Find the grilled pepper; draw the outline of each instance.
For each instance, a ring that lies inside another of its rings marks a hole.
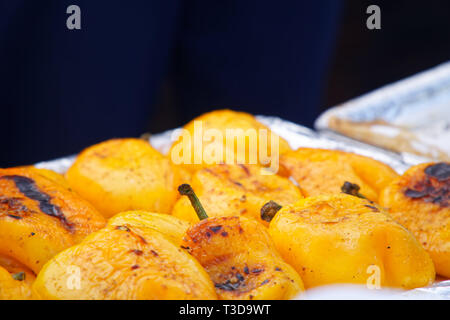
[[[25,273],[24,271],[11,274],[9,271],[2,267],[0,267],[0,300],[27,300],[32,299],[32,295],[31,284],[34,280],[35,277],[33,273]]]
[[[301,148],[297,150],[289,152],[281,156],[280,163],[282,168],[281,172],[291,176],[299,185],[305,197],[326,194],[337,194],[341,192],[341,187],[345,181],[350,181],[359,185],[362,193],[369,199],[373,201],[377,201],[379,192],[393,180],[398,176],[391,168],[380,162],[370,158],[355,154],[341,151],[309,148]]]
[[[65,188],[70,190],[70,187],[67,181],[63,175],[52,170],[43,168],[37,168],[33,166],[29,166],[26,168],[28,168],[35,171],[39,174],[45,177],[55,183],[59,184]]]
[[[191,184],[210,217],[225,216],[235,216],[237,215],[255,219],[264,224],[269,224],[260,218],[260,208],[268,201],[272,199],[283,205],[293,203],[303,198],[301,192],[289,179],[275,175],[261,175],[260,171],[260,167],[245,165],[228,165],[222,164],[199,170],[193,176]],[[186,197],[182,197],[176,203],[173,210],[172,215],[190,222],[194,223],[199,221],[196,213]]]
[[[278,250],[284,259],[298,271],[304,282],[306,288],[335,283],[354,283],[388,287],[400,287],[406,289],[425,286],[433,282],[436,273],[430,257],[410,232],[396,222],[379,207],[370,201],[346,194],[326,195],[306,198],[293,205],[283,207],[275,216],[269,225],[269,232]]]
[[[428,163],[415,166],[406,171],[402,176],[394,181],[380,193],[380,204],[388,209],[392,217],[399,223],[403,225],[411,231],[428,252],[433,260],[437,273],[445,277],[450,277],[450,163],[441,162],[443,163]]]
[[[236,299],[288,299],[303,291],[303,283],[297,272],[280,257],[273,244],[266,229],[256,221],[237,216],[215,217],[208,218],[200,202],[189,185],[183,184],[179,189],[181,193],[189,197],[201,221],[188,229],[182,245],[191,255],[195,257],[206,270],[214,283],[218,297],[225,300]]]
[[[8,169],[0,169],[0,254],[16,260],[30,269],[37,274],[43,265],[52,257],[59,252],[79,242],[87,235],[103,227],[105,223],[103,216],[97,212],[93,206],[65,187],[46,178],[34,169],[26,168],[12,168]]]
[[[162,214],[140,211],[131,211],[118,214],[108,220],[108,224],[118,226],[126,224],[130,224],[141,227],[150,228],[160,232],[176,245],[180,246],[183,237],[185,233],[190,226],[188,222],[166,214]]]
[[[123,213],[110,219],[106,227],[89,236],[79,244],[62,252],[49,261],[39,274],[33,285],[33,291],[38,298],[45,299],[146,299],[213,299],[217,298],[212,282],[205,271],[196,260],[177,245],[181,241],[180,237],[184,234],[186,223],[172,217],[149,213],[140,211]]]
[[[93,204],[105,217],[110,217],[120,212],[131,210],[143,210],[164,213],[170,213],[173,205],[177,198],[176,188],[179,184],[177,170],[173,169],[169,161],[147,142],[139,139],[112,139],[87,148],[78,156],[75,162],[69,169],[67,173],[67,179],[71,188]]]
[[[32,284],[35,279],[35,273],[28,268],[12,258],[4,256],[0,256],[0,300],[29,300],[33,298],[31,287]]]
[[[184,126],[184,131],[172,146],[169,153],[171,158],[175,163],[192,172],[204,167],[222,163],[244,163],[257,164],[278,169],[278,155],[291,150],[287,142],[274,133],[267,127],[258,121],[251,114],[229,110],[216,110],[204,114],[194,119]],[[253,156],[255,161],[251,162]]]

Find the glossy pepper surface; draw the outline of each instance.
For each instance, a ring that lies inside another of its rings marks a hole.
[[[128,138],[130,139],[114,139],[103,142],[85,149],[77,158],[75,162],[69,169],[66,175],[70,186],[83,197],[89,201],[106,217],[110,217],[120,212],[132,210],[143,210],[164,213],[170,213],[173,205],[177,198],[176,186],[179,184],[177,171],[171,165],[168,159],[163,156],[146,141]]]
[[[378,206],[364,199],[344,194],[326,195],[306,198],[293,205],[283,207],[275,216],[269,225],[269,231],[276,247],[284,259],[298,271],[304,282],[306,288],[329,284],[341,283],[378,284],[383,287],[398,287],[406,289],[425,286],[432,283],[435,277],[435,270],[430,257],[409,231],[395,221]]]
[[[299,185],[305,197],[327,194],[339,194],[341,191],[341,186],[347,181],[358,184],[362,193],[369,199],[373,201],[378,201],[379,192],[393,180],[398,177],[394,170],[385,164],[371,158],[352,153],[335,150],[331,150],[308,148],[301,148],[297,150],[289,152],[281,156],[280,161],[282,169],[281,172],[292,177]]]
[[[30,269],[37,274],[43,265],[57,253],[81,241],[85,236],[103,227],[105,223],[103,216],[89,203],[65,187],[41,175],[36,169],[24,168],[12,168],[8,169],[0,169],[0,254],[16,260]]]
[[[191,185],[196,192],[209,217],[226,216],[234,216],[238,215],[254,219],[264,224],[268,225],[266,221],[261,220],[260,213],[261,208],[268,200],[274,200],[278,203],[285,205],[293,203],[303,198],[302,194],[299,188],[287,178],[272,174],[266,175],[261,173],[264,169],[258,166],[242,165],[228,165],[222,164],[198,170],[192,177]],[[193,223],[200,221],[196,213],[186,197],[181,197],[175,205],[173,210],[172,215]]]
[[[219,299],[225,300],[289,299],[303,291],[303,283],[300,277],[294,269],[284,261],[276,250],[266,228],[252,219],[236,216],[216,217],[208,218],[204,209],[189,186],[183,184],[181,192],[189,196],[202,220],[188,229],[184,238],[182,245],[192,256],[196,258],[206,270],[214,283]]]
[[[426,163],[415,166],[406,171],[402,176],[394,181],[381,192],[379,204],[388,208],[389,212],[394,219],[412,232],[430,255],[435,265],[437,273],[446,277],[450,277],[450,163]]]
[[[224,109],[206,113],[194,119],[184,126],[182,133],[172,146],[169,155],[173,162],[192,172],[201,168],[222,163],[245,163],[258,164],[264,166],[278,167],[278,155],[286,152],[291,149],[286,141],[274,133],[267,127],[260,122],[251,114]],[[277,162],[272,164],[272,157]],[[245,161],[238,162],[240,158]],[[255,160],[251,162],[253,155]]]
[[[183,222],[178,223],[174,217],[166,219],[157,214],[147,213],[141,211],[124,213],[110,219],[106,227],[92,234],[79,244],[60,253],[47,263],[38,276],[33,286],[33,291],[40,299],[139,299],[162,299],[216,299],[217,297],[212,283],[206,272],[196,260],[182,249],[176,243],[182,240],[178,238],[182,234]],[[163,226],[162,232],[157,231]]]
[[[31,286],[35,279],[35,273],[28,268],[12,258],[4,256],[0,256],[0,300],[28,300],[33,299],[33,296]]]

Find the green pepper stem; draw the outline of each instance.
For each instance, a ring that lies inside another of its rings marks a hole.
[[[188,184],[183,184],[178,187],[178,192],[182,195],[186,195],[189,199],[196,213],[200,220],[203,220],[208,218],[208,216],[200,201],[196,195],[192,187]]]

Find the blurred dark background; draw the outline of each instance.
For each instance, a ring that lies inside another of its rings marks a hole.
[[[450,60],[450,5],[450,1],[440,0],[421,1],[417,0],[404,1],[398,0],[369,1],[363,0],[346,0],[344,6],[341,24],[338,34],[337,42],[328,76],[324,97],[321,106],[322,110],[345,101],[389,83],[396,81]],[[382,30],[369,30],[364,27],[365,20],[361,19],[361,15],[370,4],[380,5],[381,11]]]
[[[50,0],[46,1],[22,0],[0,0],[0,102],[1,114],[0,137],[3,141],[0,150],[0,167],[27,164],[75,153],[89,145],[111,137],[136,136],[145,131],[154,133],[182,125],[194,117],[211,109],[228,107],[258,114],[276,115],[310,127],[319,113],[328,108],[387,84],[440,64],[450,59],[450,0],[417,1],[385,0],[380,1],[348,0],[295,1],[289,2],[253,1],[233,1],[217,2],[197,0],[168,0],[163,2],[143,0],[125,1]],[[70,4],[78,4],[82,9],[82,30],[70,31],[65,28],[65,8]],[[366,29],[367,7],[373,3],[381,8],[381,30]]]

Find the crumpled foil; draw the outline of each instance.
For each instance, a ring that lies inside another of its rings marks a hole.
[[[412,157],[419,161],[424,162],[432,160],[437,161],[450,161],[450,61],[405,79],[388,85],[329,109],[319,116],[315,123],[315,128],[320,131],[325,130],[330,131],[393,150],[405,157]]]
[[[410,157],[366,144],[328,132],[317,132],[308,128],[276,117],[264,116],[257,116],[257,119],[287,141],[293,149],[305,147],[331,149],[352,152],[374,158],[389,165],[400,174],[413,165],[420,163],[421,159],[412,156]],[[359,299],[450,299],[450,280],[433,283],[433,286],[400,292],[394,292],[387,290],[359,290],[353,295],[349,293],[347,298]],[[176,129],[172,129],[159,134],[151,135],[149,139],[152,146],[164,154],[167,154],[173,141],[177,139]],[[35,165],[36,167],[50,169],[60,173],[65,173],[74,161],[76,156],[72,155],[67,157],[49,161],[40,162]],[[330,289],[314,292],[314,298],[324,298],[339,299],[343,297],[341,293],[349,287],[347,286],[332,286]]]

